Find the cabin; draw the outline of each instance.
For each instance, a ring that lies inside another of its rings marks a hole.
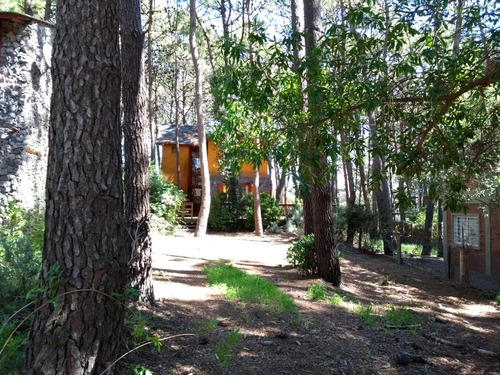
[[[445,211],[445,217],[443,223],[444,242],[445,256],[445,262],[448,268],[448,276],[455,281],[460,281],[460,271],[462,262],[468,284],[485,290],[500,289],[500,207],[494,203],[486,204],[479,202],[469,202],[465,212],[457,212]]]
[[[156,144],[161,147],[161,170],[165,179],[180,187],[185,194],[188,202],[192,202],[194,214],[198,214],[201,201],[201,174],[198,135],[197,127],[193,125],[183,125],[179,126],[179,151],[180,183],[178,183],[177,170],[176,125],[164,125],[159,127],[159,135],[157,139]],[[220,174],[218,161],[219,155],[219,150],[213,140],[207,135],[207,148],[211,191],[211,195],[228,191],[224,183],[224,177]],[[254,189],[253,184],[253,166],[247,164],[242,166],[240,176],[240,182],[242,186],[243,193],[252,193]],[[259,192],[271,191],[271,181],[268,166],[268,161],[263,160],[259,168],[260,186]],[[210,129],[206,129],[208,134]]]

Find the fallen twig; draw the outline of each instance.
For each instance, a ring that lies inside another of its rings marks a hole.
[[[435,335],[426,333],[421,334],[426,338],[433,340],[440,343],[458,348],[463,348],[472,351],[476,352],[476,353],[492,357],[500,358],[500,353],[484,349],[472,347],[459,343],[454,342],[444,339],[440,338]]]

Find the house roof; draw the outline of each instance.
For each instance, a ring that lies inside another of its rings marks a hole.
[[[198,146],[198,135],[197,126],[188,124],[179,125],[179,145],[189,145]],[[176,144],[176,126],[172,124],[165,124],[159,126],[159,133],[156,142],[157,145],[169,145]],[[206,131],[208,132],[211,127],[206,125]]]

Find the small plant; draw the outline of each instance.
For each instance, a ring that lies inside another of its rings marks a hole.
[[[376,320],[374,315],[373,312],[373,305],[371,304],[365,306],[361,303],[357,303],[359,304],[354,308],[353,312],[359,315],[362,319],[363,323],[369,326],[373,326],[376,324]]]
[[[493,300],[497,303],[496,304],[495,308],[500,311],[500,291],[490,290],[492,291],[487,291],[483,292],[482,297],[485,299]]]
[[[239,352],[238,342],[244,337],[239,331],[239,329],[234,329],[229,335],[225,341],[219,342],[216,346],[216,356],[220,363],[220,367],[224,369],[228,368],[230,363],[233,356]]]
[[[326,300],[329,304],[332,304],[336,306],[339,306],[343,303],[344,299],[345,298],[336,293],[334,293],[334,295],[330,297],[327,297]]]
[[[289,263],[294,267],[298,269],[304,275],[308,276],[316,274],[316,261],[314,249],[314,234],[308,234],[310,235],[304,236],[288,248],[286,258]]]
[[[161,233],[166,234],[172,233],[177,224],[176,214],[185,198],[184,193],[173,184],[163,179],[161,175],[157,174],[153,166],[150,169],[150,195],[151,219],[152,226]]]
[[[391,305],[390,309],[385,312],[383,319],[385,324],[389,326],[404,326],[409,328],[414,329],[418,328],[419,322],[419,316],[415,314],[411,311],[404,307],[397,308]]]
[[[227,298],[240,300],[244,302],[255,302],[259,303],[265,308],[269,310],[281,312],[288,311],[295,312],[296,308],[293,299],[288,296],[277,288],[274,284],[268,282],[259,276],[247,274],[231,265],[213,265],[204,268],[203,272],[207,275],[209,285],[216,286],[222,288]]]
[[[315,300],[325,300],[327,297],[327,290],[325,285],[315,283],[317,284],[312,284],[308,286],[307,295],[309,297]]]
[[[210,337],[213,331],[214,331],[218,324],[218,320],[214,318],[210,318],[200,323],[193,323],[193,327],[196,332],[200,338],[200,340],[204,342],[204,343],[208,343],[210,341]]]

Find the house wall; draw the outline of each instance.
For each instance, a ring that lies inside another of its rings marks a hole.
[[[209,140],[207,150],[208,151],[209,169],[210,176],[220,176],[219,168],[219,164],[217,160],[219,152],[215,144],[212,140]],[[248,164],[244,164],[241,169],[240,173],[241,177],[253,177],[253,166]],[[264,159],[259,169],[259,173],[260,177],[269,177],[268,168],[268,162]]]
[[[492,276],[500,279],[500,206],[493,206],[490,210],[490,224],[491,232],[490,238],[491,258],[491,272]]]
[[[5,32],[2,38],[0,58],[0,221],[6,202],[16,200],[26,209],[32,208],[44,200],[47,163],[51,84],[50,71],[53,29],[49,24],[32,21],[23,25],[3,19],[1,27]]]
[[[161,169],[166,180],[176,185],[177,185],[177,159],[175,151],[176,147],[175,145],[163,145],[163,152]],[[187,196],[188,192],[190,169],[190,145],[179,145],[179,159],[181,179],[181,189]]]
[[[478,203],[468,204],[467,215],[477,215],[479,218],[479,248],[473,248],[467,249],[467,260],[469,279],[471,285],[487,289],[497,288],[500,287],[500,219],[498,207],[495,206],[491,211],[489,218],[486,219],[483,211]],[[448,246],[450,253],[450,276],[453,280],[458,281],[460,273],[460,250],[461,246],[453,243],[453,216],[455,213],[448,212],[447,217],[447,232]],[[457,213],[456,214],[462,215],[465,213]]]

